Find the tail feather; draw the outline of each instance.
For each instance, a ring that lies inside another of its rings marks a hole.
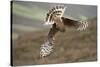
[[[52,10],[51,8],[47,14],[45,22],[46,21],[45,25],[46,24],[53,24],[55,22],[52,20],[52,16],[55,15],[61,17],[63,16],[65,9],[65,7],[63,6],[56,6],[52,8]]]

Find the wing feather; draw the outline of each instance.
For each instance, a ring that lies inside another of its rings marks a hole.
[[[53,24],[53,25],[48,34],[48,38],[47,39],[44,43],[44,44],[41,45],[40,52],[40,57],[44,57],[50,55],[53,50],[54,40],[56,34],[59,30],[56,28],[56,24]]]
[[[80,30],[85,30],[88,26],[88,22],[85,20],[80,20],[80,21],[69,19],[70,18],[61,17],[62,20],[64,24],[65,25],[69,27],[74,27],[76,29],[82,31]]]

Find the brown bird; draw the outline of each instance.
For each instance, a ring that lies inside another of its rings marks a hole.
[[[45,24],[49,25],[47,24],[52,24],[52,28],[50,30],[48,34],[47,39],[44,43],[44,44],[41,45],[40,50],[40,57],[44,57],[50,55],[51,53],[52,52],[53,52],[54,38],[56,34],[58,31],[63,32],[65,32],[67,26],[68,27],[72,27],[76,29],[77,30],[81,31],[87,28],[88,26],[88,22],[86,21],[79,21],[67,18],[63,17],[64,12],[66,8],[63,6],[56,6],[52,8],[52,10],[51,8],[47,14],[46,19],[46,20]]]

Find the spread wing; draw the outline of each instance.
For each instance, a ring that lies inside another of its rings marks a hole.
[[[45,24],[48,25],[49,24],[53,24],[55,22],[52,20],[52,16],[55,15],[61,17],[63,16],[65,9],[65,7],[63,6],[56,6],[51,9],[49,11],[46,16]]]
[[[60,31],[62,32],[65,31],[65,26],[77,28],[75,29],[80,30],[84,30],[88,25],[87,21],[78,21],[70,19],[63,17],[62,16],[65,10],[65,7],[61,6],[57,6],[55,7],[48,12],[46,18],[46,24],[53,24],[51,29],[50,30],[48,34],[47,40],[41,45],[40,52],[40,57],[44,57],[48,55],[50,55],[50,54],[53,50],[54,38],[57,32]],[[59,18],[59,22],[58,20],[54,22],[52,18],[53,15],[59,16],[60,20]],[[55,23],[56,22],[58,23]]]
[[[80,31],[84,30],[88,27],[88,23],[87,20],[80,20],[80,21],[67,18],[63,17],[61,17],[63,24],[68,27],[73,27],[78,30]]]
[[[56,24],[53,24],[51,29],[50,30],[48,34],[48,38],[47,39],[44,43],[44,44],[41,45],[40,52],[40,57],[44,57],[48,55],[50,55],[50,54],[53,50],[54,38],[56,34],[59,30],[56,28]]]

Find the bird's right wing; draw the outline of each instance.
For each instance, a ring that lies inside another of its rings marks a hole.
[[[73,27],[80,31],[83,30],[84,30],[88,27],[88,23],[87,20],[80,20],[80,21],[67,18],[63,17],[61,17],[62,20],[64,24],[65,25],[69,27]]]

